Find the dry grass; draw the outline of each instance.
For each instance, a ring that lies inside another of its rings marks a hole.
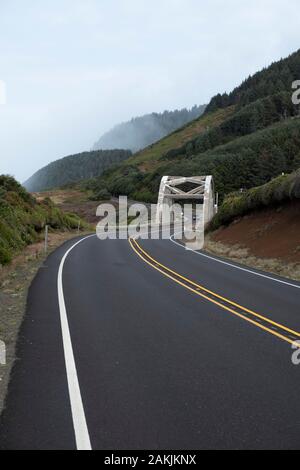
[[[46,198],[50,198],[54,204],[60,206],[67,203],[79,204],[83,202],[87,202],[90,195],[90,192],[87,191],[85,192],[75,189],[56,189],[58,190],[45,191],[43,192],[33,193],[33,196],[39,201],[40,201]]]
[[[209,235],[206,237],[205,247],[206,251],[211,252],[211,253],[228,259],[241,264],[278,275],[290,279],[300,281],[300,263],[288,263],[283,260],[272,258],[259,258],[250,254],[247,248],[236,245],[229,246],[222,243],[213,241]]]
[[[217,126],[226,120],[235,110],[234,106],[232,106],[227,108],[218,110],[212,113],[202,115],[197,119],[186,125],[182,128],[170,134],[159,141],[151,145],[137,153],[124,162],[125,166],[132,164],[137,164],[142,171],[146,171],[153,170],[161,165],[158,160],[162,155],[172,149],[178,148],[207,130],[208,128],[212,128]]]
[[[56,204],[59,209],[66,213],[72,213],[76,215],[89,224],[90,224],[93,229],[100,220],[96,215],[97,207],[103,201],[93,201],[89,199],[92,191],[83,191],[76,189],[67,189],[47,191],[33,194],[40,201],[46,198],[50,198],[54,204]]]

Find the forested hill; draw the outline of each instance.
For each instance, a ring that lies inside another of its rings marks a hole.
[[[148,146],[155,142],[203,114],[206,105],[194,106],[191,110],[185,109],[170,111],[165,111],[162,113],[154,113],[134,118],[130,121],[122,123],[116,126],[111,130],[106,133],[98,140],[94,146],[94,150],[102,149],[123,148],[130,149],[135,152]]]
[[[24,185],[29,191],[33,192],[60,187],[70,183],[77,182],[81,180],[93,178],[100,176],[106,169],[128,158],[133,154],[128,150],[116,150],[97,151],[85,152],[69,156],[53,162],[41,169],[25,182]]]
[[[292,83],[300,78],[300,50],[287,58],[275,63],[246,80],[229,94],[215,96],[209,104],[204,114],[195,121],[128,159],[117,167],[107,171],[94,184],[95,191],[107,191],[113,195],[124,194],[134,199],[155,202],[162,175],[192,175],[213,174],[221,201],[229,192],[261,185],[283,173],[289,173],[300,167],[300,106],[292,103]]]
[[[286,58],[273,63],[268,67],[248,78],[239,86],[230,93],[219,94],[213,97],[206,109],[206,113],[230,106],[235,105],[242,107],[261,99],[265,98],[278,93],[288,91],[290,94],[293,81],[300,79],[300,49]]]

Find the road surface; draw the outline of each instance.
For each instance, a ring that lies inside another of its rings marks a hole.
[[[14,368],[6,406],[0,425],[0,449],[70,449],[81,448],[130,450],[137,449],[223,449],[300,448],[300,367],[292,363],[292,342],[300,336],[300,284],[257,274],[184,249],[168,240],[122,241],[117,240],[99,241],[95,236],[82,240],[74,247],[75,240],[68,242],[51,255],[40,270],[30,289],[27,310],[18,345],[18,359]]]

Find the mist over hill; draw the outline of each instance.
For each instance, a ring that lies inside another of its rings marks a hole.
[[[94,145],[93,150],[119,148],[130,149],[133,153],[150,145],[191,121],[199,117],[205,111],[206,105],[195,106],[189,110],[185,108],[180,110],[170,111],[165,111],[162,113],[153,113],[139,117],[134,118],[127,122],[119,124],[102,136]]]
[[[273,63],[268,67],[248,78],[230,93],[220,94],[213,97],[201,117],[138,153],[116,167],[108,170],[94,183],[95,191],[104,190],[115,196],[123,194],[133,199],[149,202],[156,202],[160,182],[163,175],[183,175],[187,176],[213,174],[220,201],[230,192],[262,185],[283,173],[291,173],[300,167],[300,105],[295,104],[292,98],[294,91],[293,82],[300,79],[300,49],[286,58]]]

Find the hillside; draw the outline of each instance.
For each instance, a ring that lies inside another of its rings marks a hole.
[[[206,243],[206,249],[222,256],[228,257],[236,261],[294,279],[300,279],[300,169],[292,174],[281,176],[261,186],[240,194],[236,193],[228,195],[211,224]]]
[[[300,130],[299,107],[292,104],[292,82],[300,77],[300,50],[287,58],[273,64],[267,68],[244,81],[241,86],[228,95],[218,95],[212,99],[203,116],[173,133],[155,144],[136,154],[118,166],[105,172],[93,185],[95,191],[105,190],[114,195],[125,194],[135,199],[155,202],[161,177],[167,175],[213,174],[221,199],[230,192],[242,188],[250,188],[264,183],[283,172],[292,172],[300,166]]]
[[[144,148],[159,140],[170,133],[202,115],[206,106],[194,106],[191,110],[185,109],[170,111],[165,111],[162,113],[154,113],[134,118],[130,121],[119,124],[102,136],[93,147],[94,150],[120,148],[129,149],[134,152]]]
[[[153,186],[156,192],[158,189],[159,181],[152,185],[151,180],[156,177],[160,178],[160,174],[163,174],[163,167],[166,163],[161,159],[168,151],[178,148],[196,136],[221,123],[234,112],[234,108],[213,112],[201,117],[191,122],[152,145],[135,154],[121,164],[110,170],[105,171],[102,177],[91,181],[88,187],[94,190],[96,194],[100,191],[107,191],[116,196],[120,194],[129,195],[134,199],[141,200],[148,202],[155,202],[156,194],[151,194]]]
[[[219,94],[213,97],[206,109],[206,112],[210,112],[222,108],[226,108],[233,105],[240,107],[245,106],[258,100],[272,95],[282,91],[291,91],[292,82],[295,80],[299,80],[300,74],[300,59],[299,61],[300,49],[286,58],[273,63],[268,67],[247,78],[242,84],[234,89],[231,93]]]
[[[15,255],[19,252],[26,246],[38,240],[47,223],[52,230],[68,230],[77,229],[80,218],[71,213],[65,213],[60,210],[47,198],[42,202],[38,202],[18,183],[13,178],[8,176],[0,175],[0,266],[9,263]],[[85,223],[81,220],[81,228],[87,227]]]
[[[284,203],[292,201],[300,202],[300,168],[298,170],[290,174],[280,176],[261,186],[255,187],[242,193],[238,192],[229,194],[225,199],[219,208],[218,213],[211,222],[210,226],[210,230],[215,230],[224,225],[228,225],[236,219],[244,216],[251,212],[260,210],[269,207],[277,207]],[[300,241],[300,231],[299,233],[299,243]]]
[[[132,152],[125,150],[120,150],[116,150],[97,151],[85,152],[65,157],[51,163],[37,172],[24,183],[25,188],[29,191],[33,192],[56,188],[82,180],[96,177],[101,175],[104,170],[117,163],[130,157]]]
[[[80,185],[74,185],[61,189],[56,189],[33,194],[37,201],[42,201],[46,198],[49,198],[55,205],[59,209],[65,213],[71,213],[76,215],[83,220],[90,224],[91,228],[96,226],[99,221],[99,217],[96,215],[99,204],[106,199],[100,198],[91,200],[90,195],[90,191],[81,190]]]
[[[262,258],[267,258],[282,259],[292,263],[300,263],[300,199],[289,202],[282,203],[277,209],[266,207],[258,211],[252,211],[246,216],[227,226],[227,227],[212,234],[212,239],[223,244],[248,249],[252,255]]]

